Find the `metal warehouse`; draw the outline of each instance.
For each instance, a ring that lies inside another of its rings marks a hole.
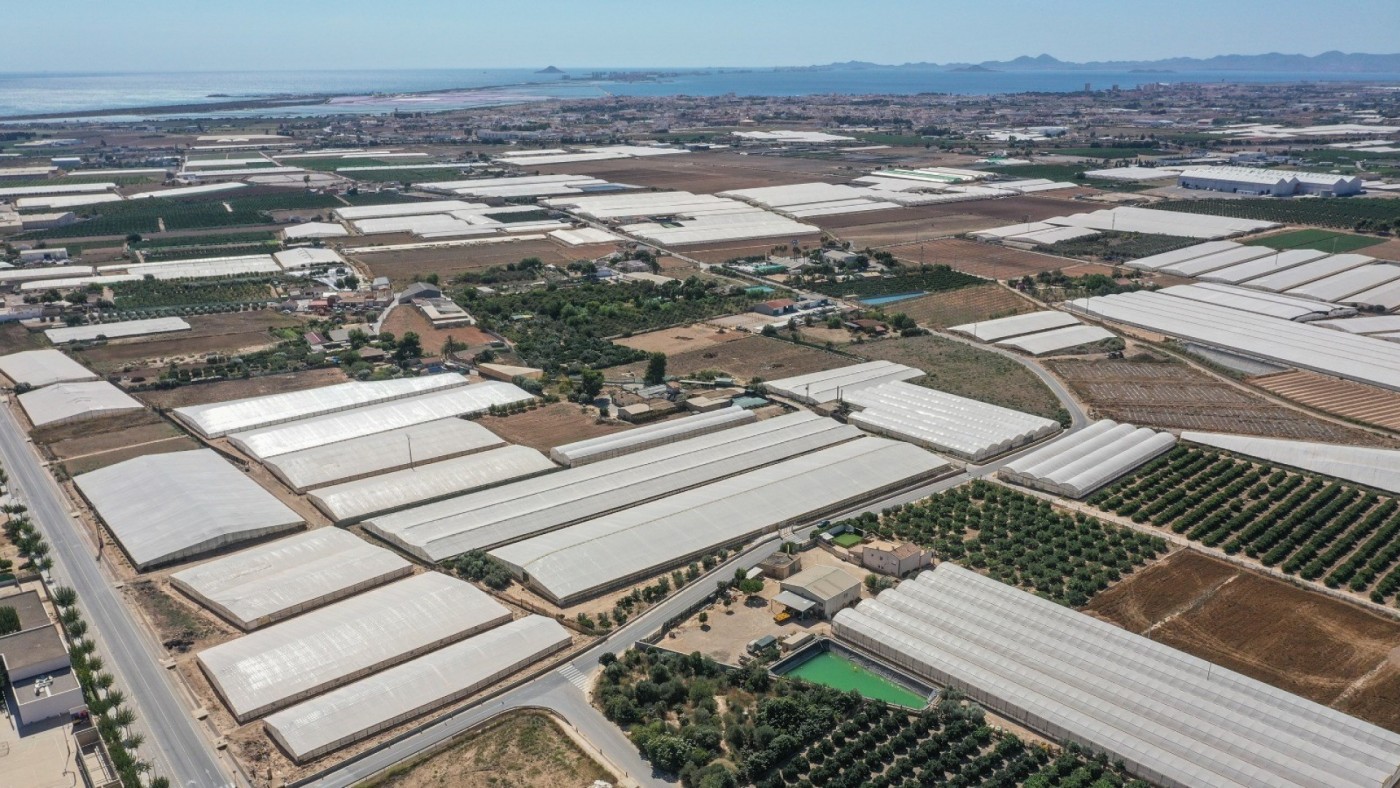
[[[34,427],[94,419],[117,413],[143,409],[141,403],[106,380],[59,383],[20,394],[17,399]]]
[[[47,329],[44,333],[51,343],[58,344],[81,341],[89,341],[101,338],[118,338],[190,330],[190,326],[183,318],[175,317],[158,318]]]
[[[57,383],[96,380],[99,376],[59,351],[52,349],[44,349],[8,354],[0,357],[0,372],[17,385],[26,385],[37,388]]]
[[[935,475],[949,466],[941,458],[912,446],[879,438],[867,437],[811,453],[490,551],[544,597],[564,606],[620,585],[641,579],[715,549],[788,525],[840,512],[845,506]]]
[[[862,429],[953,454],[970,461],[979,462],[1060,431],[1060,424],[1056,421],[903,382],[893,382],[859,389],[843,395],[843,401],[859,410],[850,414],[849,421]]]
[[[206,438],[217,438],[233,432],[250,430],[366,405],[384,402],[467,384],[467,378],[457,373],[366,382],[355,381],[312,389],[177,408],[173,410],[174,417]]]
[[[265,466],[297,492],[303,492],[308,489],[355,480],[408,467],[412,464],[447,459],[503,446],[504,441],[479,424],[459,418],[448,418],[332,443],[276,456],[265,461]]]
[[[1218,433],[1184,431],[1181,435],[1182,440],[1206,445],[1277,464],[1309,471],[1351,481],[1400,495],[1400,450],[1318,443]]]
[[[1108,420],[1100,420],[1083,429],[1012,461],[998,472],[1000,478],[1025,486],[1072,498],[1081,498],[1153,458],[1171,449],[1177,441],[1172,434]]]
[[[756,415],[751,411],[734,407],[708,412],[555,447],[551,451],[551,456],[556,462],[573,467],[611,458],[756,421]]]
[[[198,656],[199,664],[240,724],[509,621],[510,611],[471,584],[432,571],[405,579],[204,650]]]
[[[466,696],[484,688],[571,644],[569,631],[552,619],[532,614],[445,647],[269,716],[264,722],[272,738],[299,763],[360,740]]]
[[[882,383],[913,380],[924,376],[924,371],[889,361],[872,361],[824,371],[766,382],[764,386],[769,392],[810,404],[817,405],[841,399],[843,392],[850,392],[858,387],[878,385]]]
[[[544,532],[772,463],[859,437],[860,430],[808,412],[798,412],[552,474],[371,519],[365,523],[365,529],[423,560],[438,561],[475,549],[485,549]]]
[[[242,630],[256,629],[410,574],[414,565],[390,551],[370,544],[348,532],[334,528],[324,528],[297,534],[192,567],[171,575],[173,585]]]
[[[493,406],[529,401],[534,396],[510,383],[487,381],[365,406],[341,409],[331,413],[230,434],[230,442],[249,455],[263,459],[337,442],[447,418],[485,413]]]
[[[311,501],[337,524],[352,524],[373,515],[391,512],[558,469],[544,454],[524,446],[510,445],[487,451],[415,466],[377,476],[320,488],[310,494]]]
[[[959,690],[991,711],[1060,740],[1076,742],[1121,761],[1132,774],[1158,785],[1185,788],[1200,786],[1306,786],[1382,788],[1393,784],[1400,769],[1400,735],[1380,728],[947,562],[836,616],[836,635],[924,679]]]
[[[115,536],[138,570],[186,559],[238,543],[294,529],[303,524],[301,517],[210,448],[142,456],[74,477],[75,484]]]

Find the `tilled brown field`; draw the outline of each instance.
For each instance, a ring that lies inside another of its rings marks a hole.
[[[752,335],[736,340],[686,351],[668,356],[667,374],[685,376],[707,371],[723,372],[742,382],[758,376],[766,381],[826,370],[858,363],[855,359],[818,349],[795,344],[774,338]],[[639,378],[645,373],[646,361],[610,368],[606,372],[609,379]]]
[[[1191,654],[1393,730],[1400,730],[1400,678],[1396,655],[1400,653],[1400,622],[1354,605],[1253,572],[1191,550],[1182,550],[1139,572],[1097,596],[1085,611]]]
[[[1036,311],[1037,307],[1033,303],[998,284],[989,283],[947,292],[937,293],[889,305],[888,310],[892,312],[902,312],[923,325],[936,328],[941,328]]]
[[[1400,394],[1360,383],[1332,378],[1306,371],[1294,370],[1251,378],[1248,382],[1263,389],[1321,411],[1400,432]]]
[[[1318,419],[1293,409],[1277,405],[1177,363],[1122,360],[1064,361],[1045,362],[1098,417],[1167,429],[1214,431],[1301,440],[1372,445],[1387,444],[1383,437]]]
[[[484,416],[477,422],[506,441],[547,452],[553,447],[630,429],[629,425],[611,421],[600,424],[595,416],[585,413],[580,405],[568,402],[559,402],[509,416]]]
[[[910,264],[944,264],[960,271],[990,279],[1007,280],[1061,268],[1075,264],[1062,258],[1019,250],[999,245],[958,239],[941,239],[917,245],[902,247],[894,252],[898,258]]]

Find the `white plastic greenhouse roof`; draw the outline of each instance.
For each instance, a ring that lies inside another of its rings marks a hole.
[[[337,218],[343,221],[355,221],[373,218],[435,214],[440,214],[455,210],[469,209],[478,204],[457,200],[439,200],[337,208],[334,212]]]
[[[338,411],[467,384],[467,378],[458,374],[437,375],[367,382],[355,381],[306,390],[176,408],[173,412],[176,418],[207,438],[217,438],[232,432],[254,429]]]
[[[694,415],[563,445],[551,449],[551,456],[555,461],[568,466],[575,467],[700,435],[707,434],[756,421],[756,415],[751,411],[736,407],[727,407],[706,413]]]
[[[1079,319],[1067,313],[1053,310],[1046,310],[1026,314],[954,326],[948,330],[976,338],[985,342],[992,342],[1010,337],[1079,324]]]
[[[74,477],[74,482],[108,526],[138,569],[185,559],[248,540],[291,530],[302,524],[301,517],[210,448],[142,456]]]
[[[290,536],[174,573],[170,579],[176,587],[243,630],[261,627],[407,575],[412,572],[412,564],[393,552],[368,543],[346,531],[336,528],[322,528]]]
[[[924,679],[960,690],[987,709],[1058,739],[1077,742],[1122,760],[1131,774],[1162,786],[1309,786],[1378,788],[1392,784],[1400,763],[1398,735],[947,562],[834,617],[836,636]]]
[[[371,477],[320,488],[310,493],[310,500],[336,524],[351,524],[369,517],[447,498],[558,469],[544,454],[525,446],[509,445],[481,452],[411,467]]]
[[[290,270],[325,265],[343,265],[347,262],[338,253],[331,249],[308,247],[300,247],[277,252],[272,255],[278,265],[285,269]]]
[[[344,746],[476,692],[571,644],[569,631],[552,619],[532,614],[445,647],[269,716],[265,722],[271,736],[299,762]]]
[[[564,605],[632,580],[638,580],[715,548],[823,515],[838,513],[844,508],[922,478],[930,477],[949,466],[942,458],[907,444],[867,437],[811,453],[492,550],[491,555],[502,561],[545,597]]]
[[[1375,264],[1362,266],[1286,291],[1292,295],[1346,303],[1353,303],[1357,294],[1388,283],[1400,278],[1400,265]]]
[[[35,280],[60,279],[66,279],[95,274],[94,267],[86,265],[53,265],[39,267],[15,268],[0,270],[0,281],[7,282],[19,282]]]
[[[265,466],[297,492],[321,486],[354,480],[407,467],[411,463],[426,463],[503,446],[505,441],[477,423],[457,418],[448,418],[332,443],[276,456],[265,461]]]
[[[487,381],[349,409],[229,435],[229,441],[251,455],[262,459],[442,419],[484,413],[494,406],[528,401],[534,396],[512,384],[496,381]]]
[[[144,405],[106,380],[60,383],[27,392],[17,397],[31,423],[35,428],[53,424],[102,417],[113,413],[142,409]]]
[[[472,585],[440,573],[429,572],[401,580],[204,650],[197,656],[201,667],[240,723],[249,720],[511,620],[509,610]]]
[[[1157,293],[1138,292],[1071,301],[1066,306],[1078,312],[1090,311],[1095,317],[1197,342],[1270,362],[1400,390],[1400,346],[1382,339],[1353,335],[1304,323],[1289,321]]]
[[[1061,426],[1055,421],[944,392],[902,382],[892,382],[847,393],[843,397],[843,401],[861,410],[850,415],[850,422],[868,430],[978,462],[1055,433]]]
[[[891,382],[913,380],[924,376],[924,371],[889,361],[872,361],[823,371],[766,382],[764,387],[773,393],[810,404],[822,404],[840,399],[843,393],[852,392],[859,388]]]
[[[99,376],[56,349],[43,349],[14,353],[0,356],[0,372],[16,384],[27,384],[32,387],[37,388],[61,382],[67,382],[96,380]]]
[[[1159,267],[1157,270],[1182,276],[1199,276],[1210,272],[1268,256],[1272,257],[1275,251],[1266,246],[1238,246],[1238,247],[1176,263]]]
[[[1400,450],[1318,443],[1227,434],[1185,431],[1181,435],[1182,439],[1261,459],[1273,463],[1344,479],[1400,495]]]
[[[1251,290],[1230,285],[1203,282],[1198,284],[1170,286],[1158,292],[1195,301],[1201,301],[1253,313],[1289,320],[1309,320],[1327,316],[1340,311],[1352,311],[1335,304],[1305,298]]]
[[[190,330],[190,326],[183,318],[175,317],[158,318],[47,329],[44,334],[53,344],[61,344],[78,341],[88,341],[101,337],[114,338],[136,336]]]
[[[861,436],[857,428],[801,411],[506,485],[368,520],[365,529],[423,560],[438,561],[475,549],[485,549],[544,532],[792,457]]]
[[[1115,422],[1111,420],[1102,420],[1014,460],[997,473],[1004,480],[1072,498],[1080,498],[1136,468],[1150,459],[1171,449],[1177,441],[1172,434]]]
[[[1002,346],[1013,347],[1035,356],[1064,351],[1080,346],[1115,338],[1115,334],[1099,326],[1078,325],[1002,340],[995,344]]]
[[[1315,281],[1373,262],[1375,258],[1358,254],[1338,254],[1325,257],[1314,261],[1248,280],[1242,283],[1247,287],[1276,292],[1289,291]]]
[[[1278,223],[1263,221],[1143,208],[1121,206],[1115,208],[1045,219],[1046,223],[1055,225],[1085,227],[1104,231],[1135,232],[1207,239],[1221,238],[1279,227]]]
[[[1327,253],[1308,249],[1297,249],[1293,250],[1280,251],[1245,262],[1211,271],[1200,276],[1203,281],[1236,284],[1269,274],[1282,271],[1327,257]]]
[[[1352,296],[1346,299],[1347,303],[1380,307],[1387,311],[1395,310],[1400,307],[1400,279],[1379,286]]]
[[[1375,334],[1400,331],[1400,315],[1384,315],[1382,316],[1369,316],[1320,321],[1315,325],[1323,326],[1357,334]]]

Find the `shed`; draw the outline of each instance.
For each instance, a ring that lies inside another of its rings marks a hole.
[[[813,602],[823,617],[830,617],[840,610],[859,601],[861,581],[837,567],[827,566],[814,566],[798,573],[780,582],[781,593],[775,598],[784,604],[805,613],[799,606],[787,600],[793,596]]]

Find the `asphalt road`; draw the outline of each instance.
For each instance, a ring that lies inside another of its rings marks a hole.
[[[190,708],[181,697],[172,677],[159,663],[165,654],[133,617],[95,559],[95,549],[73,523],[64,496],[30,444],[11,410],[5,406],[0,414],[0,456],[10,477],[10,485],[28,507],[32,519],[51,545],[55,566],[52,574],[56,582],[73,587],[108,669],[125,689],[146,740],[139,755],[153,762],[156,775],[166,776],[175,785],[216,788],[233,784],[214,752],[211,742],[198,729]]]

